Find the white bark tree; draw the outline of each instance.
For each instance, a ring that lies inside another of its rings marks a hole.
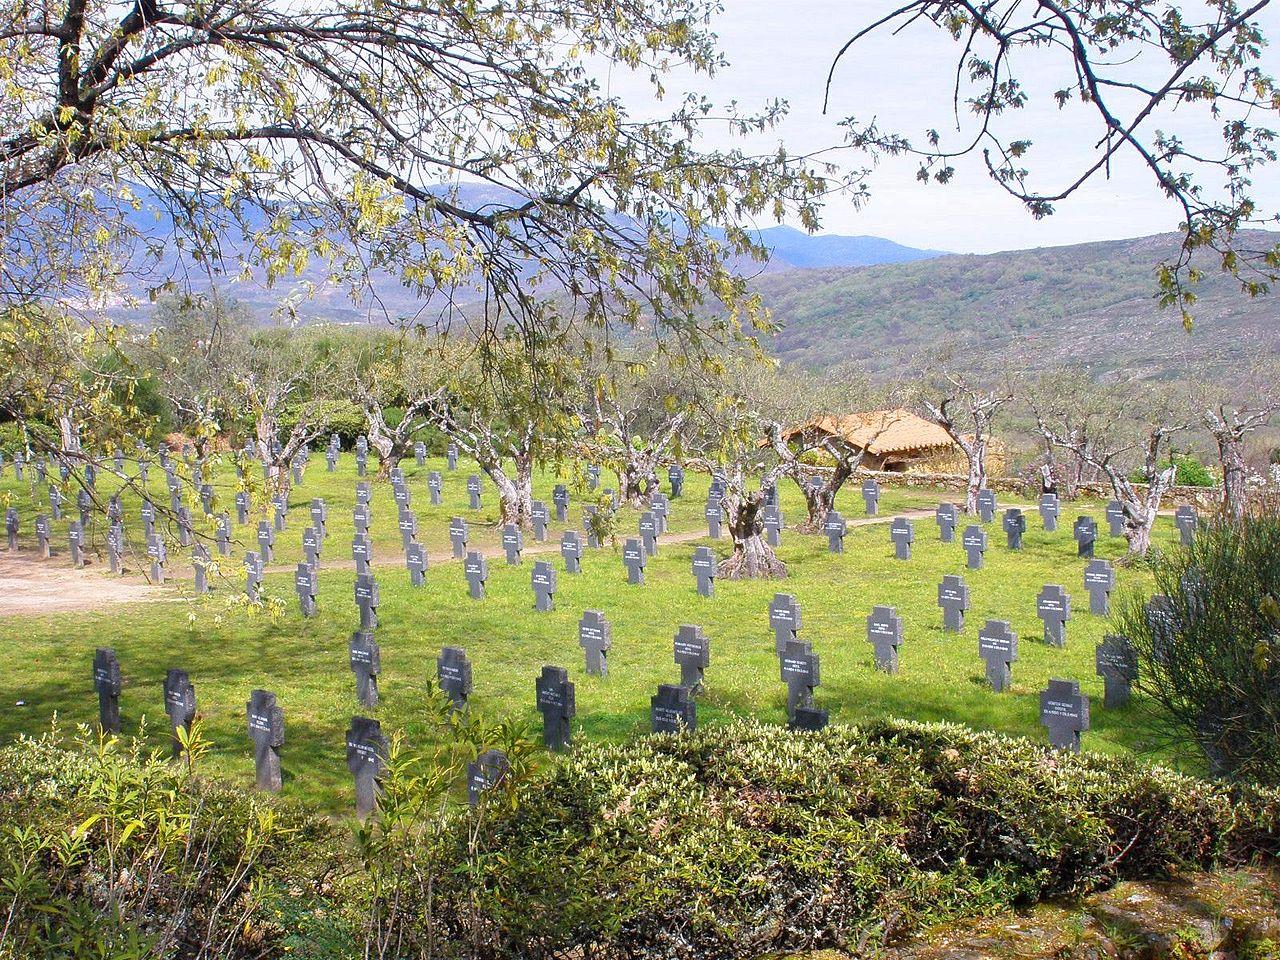
[[[922,396],[921,404],[929,417],[941,426],[965,455],[968,465],[964,510],[968,514],[976,514],[978,491],[986,486],[988,479],[987,460],[994,422],[1001,408],[1014,399],[1014,393],[1008,385],[990,388],[977,384],[972,378],[954,373],[945,373],[932,396]]]

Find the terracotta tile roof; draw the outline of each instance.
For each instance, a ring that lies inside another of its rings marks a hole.
[[[838,436],[853,447],[866,449],[868,453],[877,456],[911,451],[930,452],[954,447],[953,441],[942,427],[905,409],[894,409],[842,415],[824,414],[789,429],[784,436],[788,439],[797,435],[815,430]]]

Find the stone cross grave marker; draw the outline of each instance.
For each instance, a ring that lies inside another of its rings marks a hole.
[[[258,789],[278,793],[282,785],[280,750],[284,742],[284,721],[283,712],[274,693],[255,688],[246,704],[248,734],[254,746],[255,781]]]
[[[82,488],[77,495],[77,506],[80,524],[84,527],[88,527],[90,520],[90,515],[93,505],[93,500],[87,489]],[[175,510],[180,508],[175,504]]]
[[[899,668],[898,649],[901,644],[903,635],[903,620],[892,606],[874,606],[871,613],[867,618],[867,637],[873,648],[875,667],[885,673],[896,674]]]
[[[378,584],[372,573],[357,575],[354,586],[354,597],[360,613],[360,628],[364,630],[375,630],[378,624],[377,611],[380,600]]]
[[[207,547],[202,543],[196,542],[192,548],[192,561],[194,577],[194,590],[197,595],[205,595],[210,591],[209,581],[209,574],[212,564],[212,560]]]
[[[356,483],[355,494],[355,503],[367,505],[371,504],[372,496],[372,491],[371,484],[367,481],[360,481]]]
[[[861,492],[867,516],[873,517],[878,515],[878,505],[881,491],[878,482],[872,478],[868,478],[862,483]]]
[[[305,560],[312,567],[318,566],[322,550],[322,545],[314,527],[310,526],[304,528],[301,542]]]
[[[204,483],[199,488],[199,495],[204,513],[209,516],[213,513],[214,489],[210,484]]]
[[[951,632],[960,632],[964,626],[966,612],[969,606],[969,590],[963,578],[957,575],[944,575],[938,589],[938,605],[943,611],[943,630]]]
[[[653,733],[677,733],[696,729],[696,703],[688,687],[670,684],[660,684],[656,695],[651,698],[651,729]]]
[[[236,511],[237,521],[238,525],[245,525],[248,521],[249,498],[247,492],[243,491],[238,491],[235,495],[234,502]],[[152,518],[154,521],[154,508],[152,508]],[[150,506],[150,504],[144,504],[144,508]]]
[[[586,673],[593,676],[608,676],[608,653],[612,645],[612,637],[611,626],[601,611],[593,610],[585,610],[578,626],[578,642],[584,652]]]
[[[332,473],[336,471],[336,467],[339,454],[338,450],[331,447],[326,449],[325,456],[327,472]]]
[[[985,665],[986,677],[993,691],[999,693],[1005,692],[1011,688],[1011,666],[1018,658],[1017,637],[1008,621],[994,620],[987,620],[978,637],[979,654]]]
[[[533,566],[531,574],[531,584],[535,597],[535,610],[544,612],[554,610],[555,606],[554,598],[557,587],[557,573],[554,567],[548,561],[536,561]]]
[[[566,566],[566,573],[577,574],[581,572],[581,561],[583,550],[581,538],[577,532],[572,530],[565,530],[560,541],[560,551]]]
[[[250,603],[257,603],[259,599],[259,593],[263,578],[263,565],[260,555],[255,552],[246,552],[243,559],[246,575],[246,595]]]
[[[639,539],[635,538],[628,538],[623,545],[622,559],[628,575],[628,583],[632,585],[644,585],[644,573],[647,562],[647,556]]]
[[[397,506],[398,510],[406,509],[411,506],[411,497],[410,490],[406,481],[402,478],[397,481],[393,481],[393,501]]]
[[[488,576],[488,568],[487,559],[476,551],[471,551],[466,554],[464,561],[464,574],[468,583],[470,597],[474,600],[481,600],[485,598],[485,586]]]
[[[693,553],[691,563],[692,573],[696,581],[696,588],[699,595],[709,597],[714,595],[716,578],[718,571],[718,565],[715,553],[707,546],[698,546]]]
[[[719,499],[724,496],[727,489],[727,479],[722,472],[716,471],[712,476],[709,486],[709,498]]]
[[[1039,499],[1039,512],[1042,519],[1044,531],[1053,532],[1057,530],[1057,524],[1060,511],[1060,504],[1059,497],[1053,493],[1045,493]]]
[[[38,550],[41,558],[46,559],[50,558],[51,524],[48,515],[41,514],[36,517],[35,528],[38,544]]]
[[[417,440],[414,444],[414,452],[415,462],[418,467],[424,466],[426,457],[426,447],[424,442]]]
[[[183,752],[182,735],[188,734],[195,716],[197,705],[195,690],[185,670],[170,668],[167,673],[163,687],[165,710],[170,722],[172,733],[172,758],[177,759]]]
[[[645,551],[648,556],[654,556],[658,551],[658,527],[656,518],[651,511],[645,511],[640,516],[638,526],[638,532]]]
[[[1102,559],[1092,559],[1086,567],[1084,574],[1084,584],[1090,595],[1090,613],[1099,616],[1110,616],[1110,595],[1116,584],[1116,574],[1114,566],[1110,561]]]
[[[790,594],[776,593],[771,601],[769,608],[769,622],[775,637],[775,654],[781,658],[788,643],[797,639],[802,625],[801,610],[794,596]]]
[[[348,769],[354,778],[356,799],[356,815],[362,821],[377,809],[380,779],[385,766],[388,745],[378,720],[355,716],[346,734],[346,752]]]
[[[894,545],[896,558],[900,560],[909,560],[911,556],[911,550],[914,539],[914,527],[912,521],[903,517],[897,517],[890,523],[890,537]]]
[[[466,554],[466,550],[469,539],[468,523],[462,517],[454,517],[450,519],[449,530],[449,535],[451,543],[453,558],[462,559]]]
[[[120,574],[123,569],[123,556],[125,544],[124,528],[123,524],[117,523],[112,525],[108,530],[106,536],[106,544],[108,552],[109,567],[111,574]]]
[[[1060,585],[1044,585],[1037,598],[1037,614],[1044,624],[1044,639],[1047,644],[1060,648],[1066,646],[1066,623],[1070,618],[1070,597]]]
[[[1181,505],[1175,512],[1175,523],[1180,535],[1180,541],[1183,546],[1189,546],[1193,544],[1199,520],[1198,515],[1194,507],[1189,505]]]
[[[358,704],[369,709],[378,705],[378,693],[377,678],[380,673],[380,650],[372,631],[359,630],[352,633],[349,642],[349,666],[356,678],[356,689]]]
[[[570,501],[569,492],[567,486],[563,484],[557,484],[553,490],[552,500],[555,512],[557,522],[563,523],[567,521],[567,513]]]
[[[372,543],[367,535],[358,532],[353,536],[352,547],[352,554],[357,575],[367,575],[371,572],[372,549]]]
[[[704,514],[708,527],[708,534],[710,538],[718,540],[721,536],[721,527],[723,516],[722,507],[718,499],[709,498],[704,510]]]
[[[272,563],[274,558],[275,531],[271,524],[264,520],[259,522],[257,530],[257,538],[260,553],[264,563]]]
[[[1026,530],[1026,518],[1021,509],[1017,508],[1008,508],[1004,514],[1002,525],[1003,529],[1006,534],[1007,547],[1011,550],[1021,550],[1023,538]]]
[[[428,553],[422,544],[414,542],[408,545],[406,549],[406,567],[409,573],[411,586],[416,587],[424,586],[425,574],[428,568]]]
[[[1126,637],[1119,635],[1106,635],[1101,643],[1097,645],[1095,658],[1096,674],[1104,679],[1104,707],[1109,709],[1124,706],[1130,700],[1131,686],[1138,676],[1138,663],[1136,651]]]
[[[278,493],[271,500],[273,508],[274,518],[274,528],[277,532],[281,532],[285,530],[287,525],[288,499],[286,494]]]
[[[448,471],[456,471],[458,459],[458,445],[450,443],[447,447],[446,451],[447,467]]]
[[[597,506],[593,504],[588,504],[583,506],[583,527],[587,537],[587,545],[592,548],[599,548],[600,544],[593,521],[598,512]]]
[[[962,545],[966,553],[967,563],[968,568],[976,570],[982,568],[984,563],[984,556],[988,543],[987,533],[979,525],[970,525],[965,529],[962,539]]]
[[[57,487],[50,485],[48,492],[50,507],[53,520],[58,521],[62,519],[62,507],[64,500],[63,494]],[[154,521],[154,514],[152,518]]]
[[[507,565],[518,565],[522,563],[523,535],[521,529],[514,524],[507,524],[502,529],[502,543],[505,555]]]
[[[1079,682],[1060,679],[1050,679],[1048,686],[1040,695],[1040,723],[1047,728],[1052,746],[1056,749],[1079,753],[1081,744],[1081,733],[1090,728],[1089,697],[1080,693]]]
[[[119,734],[120,730],[119,698],[122,690],[122,677],[119,663],[113,648],[96,648],[93,667],[94,686],[98,695],[100,728],[105,733]]]
[[[437,680],[441,691],[452,703],[454,710],[461,711],[466,709],[469,697],[473,690],[473,672],[472,665],[463,647],[447,646],[442,649],[437,659]]]
[[[357,443],[355,458],[358,477],[365,477],[367,473],[368,455],[367,449],[363,448]]]
[[[155,584],[163,584],[165,580],[167,557],[167,545],[159,535],[153,535],[147,540],[146,552],[150,562],[151,581]]]
[[[481,497],[481,481],[479,475],[471,474],[466,481],[466,488],[469,498],[469,508],[472,510],[480,510],[482,506]]]
[[[682,492],[685,473],[683,467],[676,463],[672,463],[668,469],[668,478],[670,486],[670,495],[673,500],[682,497]]]
[[[828,512],[824,522],[823,530],[828,539],[828,550],[832,553],[844,553],[844,540],[847,528],[846,521],[839,512],[833,510]]]
[[[813,691],[820,683],[819,656],[811,651],[810,643],[797,639],[788,641],[780,658],[780,679],[788,686],[788,719],[793,722],[799,708],[813,705]]]
[[[592,464],[587,466],[586,471],[588,483],[588,489],[592,491],[596,490],[599,486],[600,466]]]
[[[215,541],[220,556],[228,556],[230,552],[231,531],[229,514],[224,511],[215,518]]]
[[[666,495],[659,491],[655,491],[650,497],[650,509],[654,516],[657,523],[657,534],[662,535],[668,532],[668,525],[670,504]]]
[[[479,754],[476,760],[468,763],[467,770],[468,795],[469,805],[473,808],[477,807],[485,796],[505,783],[510,771],[510,762],[502,751],[490,749]]]
[[[327,536],[327,505],[323,498],[313,498],[310,503],[309,508],[311,523],[321,543]]]
[[[1117,500],[1108,501],[1106,508],[1106,519],[1109,525],[1109,534],[1114,537],[1123,536],[1124,532],[1124,508],[1122,502]]]
[[[977,500],[977,505],[980,518],[983,523],[991,523],[998,508],[996,493],[992,489],[983,488],[978,491]]]
[[[443,482],[441,473],[438,471],[432,471],[428,474],[427,481],[430,503],[434,506],[439,506],[442,501],[442,490]]]
[[[416,541],[418,530],[416,514],[407,507],[401,509],[398,514],[397,525],[402,537],[402,544],[406,553],[411,545]]]
[[[17,509],[13,507],[7,507],[5,513],[5,525],[8,551],[17,551],[17,541],[19,530],[19,515]]]
[[[681,626],[675,636],[674,645],[674,660],[681,669],[681,685],[694,692],[702,688],[704,671],[710,662],[709,640],[698,626],[685,624]]]
[[[574,684],[569,680],[567,670],[559,666],[544,665],[535,685],[537,708],[543,717],[543,738],[546,748],[560,752],[569,746],[571,734],[571,721],[576,712]]]
[[[367,503],[358,502],[354,504],[352,513],[353,521],[353,528],[358,535],[367,536],[371,525],[371,506]]]
[[[543,542],[547,541],[547,532],[549,520],[549,514],[546,502],[539,500],[534,500],[531,505],[530,517],[536,542]]]
[[[763,508],[761,512],[763,529],[766,541],[771,547],[778,547],[780,543],[780,535],[782,528],[782,517],[780,509],[777,505],[770,505]]]
[[[295,591],[299,599],[301,612],[304,617],[310,617],[316,615],[316,572],[314,567],[304,561],[298,564],[295,571]]]
[[[1097,535],[1097,525],[1091,516],[1079,516],[1073,526],[1073,535],[1077,543],[1077,556],[1091,559],[1093,558]]]
[[[188,508],[184,505],[178,507],[176,521],[178,529],[178,535],[179,545],[183,547],[190,546],[193,540],[194,531],[192,517]]]

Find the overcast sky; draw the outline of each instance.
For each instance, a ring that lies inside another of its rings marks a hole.
[[[776,97],[788,100],[792,113],[770,140],[782,139],[792,151],[811,151],[838,142],[841,117],[877,118],[883,126],[918,138],[927,127],[954,124],[950,96],[956,51],[948,36],[928,24],[893,37],[886,32],[863,41],[840,63],[827,116],[822,113],[823,84],[832,59],[847,37],[892,8],[885,0],[722,0],[726,9],[715,27],[731,66],[709,83],[699,80],[696,85],[720,102],[736,100],[746,107]],[[884,159],[870,176],[871,201],[860,210],[839,197],[831,201],[824,216],[824,232],[882,236],[908,245],[960,252],[983,252],[1138,236],[1176,229],[1179,211],[1159,194],[1148,173],[1133,162],[1120,163],[1109,180],[1100,179],[1059,205],[1054,216],[1037,221],[986,177],[979,158],[957,163],[957,180],[948,186],[923,186],[915,180],[916,163],[908,159]],[[1040,187],[1057,187],[1080,169],[1081,150],[1097,140],[1095,120],[1083,110],[1060,112],[1047,94],[1062,85],[1063,60],[1050,64],[1038,55],[1027,54],[1018,69],[1041,95],[1039,104],[1021,112],[1017,134],[1035,142],[1029,163]],[[1178,132],[1191,142],[1213,143],[1217,125],[1201,113],[1178,117]],[[639,113],[647,112],[642,84],[616,70],[605,82]],[[1280,205],[1280,168],[1273,167],[1259,181],[1258,197],[1273,210]],[[1271,11],[1262,23],[1269,36],[1280,37],[1280,11]],[[1280,72],[1280,47],[1272,47],[1264,58],[1271,73]],[[852,164],[866,163],[846,154]]]

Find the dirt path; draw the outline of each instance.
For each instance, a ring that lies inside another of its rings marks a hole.
[[[103,566],[95,563],[81,570],[69,566],[65,556],[43,560],[31,552],[8,553],[0,551],[0,617],[48,614],[96,609],[115,604],[178,599],[179,593],[170,587],[154,587],[140,573],[111,578]],[[852,519],[846,525],[851,528],[890,523],[897,515],[917,519],[933,516],[930,508],[890,515]],[[664,546],[680,545],[705,538],[705,530],[665,534],[659,542]],[[559,553],[559,540],[529,543],[522,552],[526,557]],[[403,554],[388,551],[374,556],[374,567],[403,567]],[[190,567],[170,567],[169,584],[180,586],[191,581]],[[449,550],[428,554],[429,566],[434,567],[456,562]],[[354,570],[354,560],[321,561],[323,570]],[[491,559],[505,557],[500,544],[480,548],[481,555]],[[267,573],[286,573],[294,570],[294,565],[277,565],[267,567]]]

